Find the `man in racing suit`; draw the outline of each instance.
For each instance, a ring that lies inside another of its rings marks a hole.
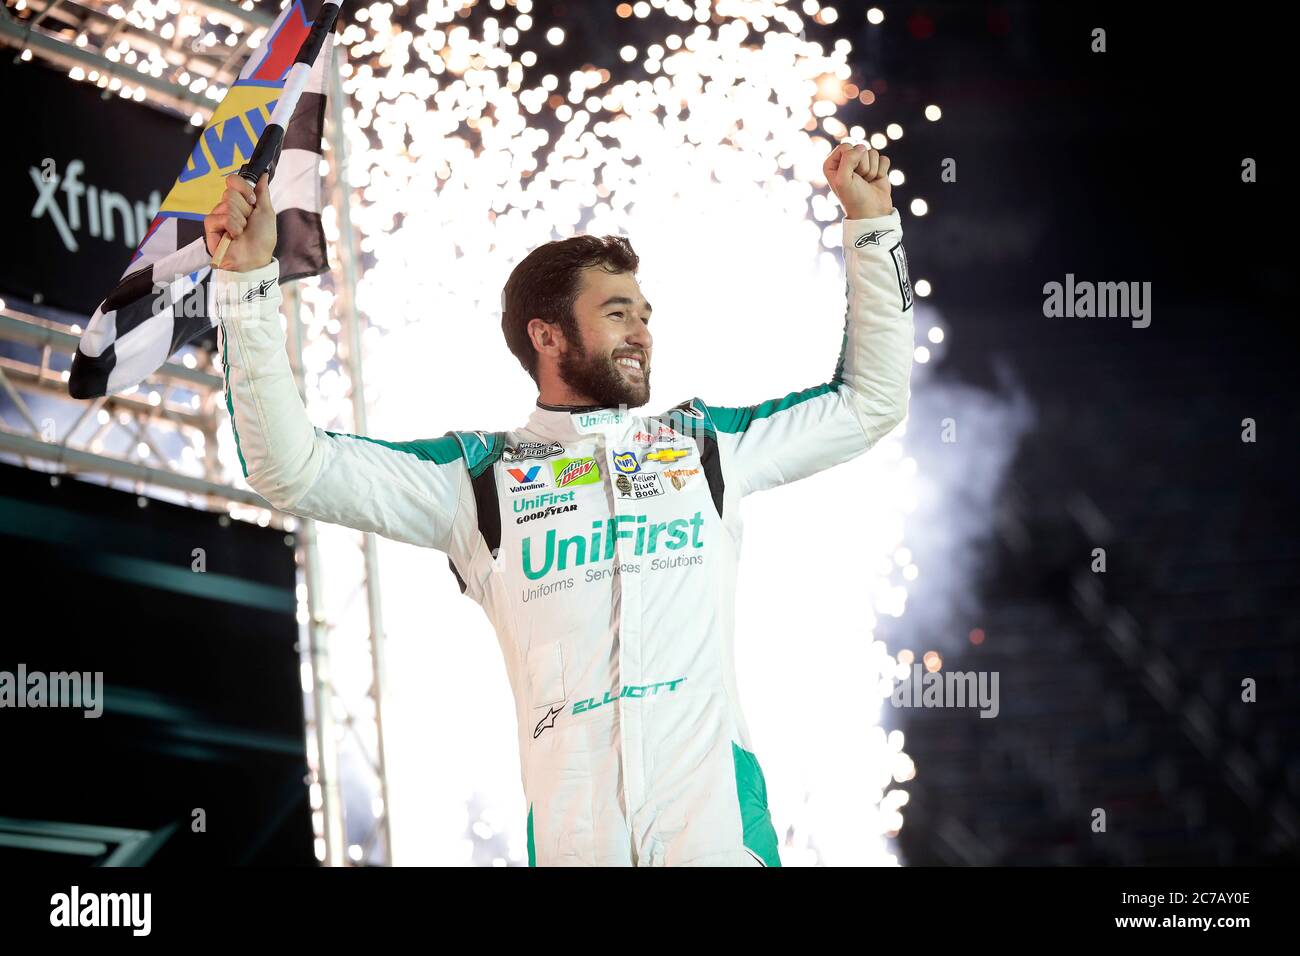
[[[658,414],[635,414],[583,391],[557,386],[556,343],[537,318],[528,332],[546,368],[541,395],[526,423],[507,431],[452,431],[438,438],[392,443],[320,430],[309,422],[286,356],[274,246],[274,217],[264,179],[255,192],[235,178],[206,224],[211,249],[227,230],[235,239],[212,284],[231,419],[248,484],[283,511],[445,551],[462,592],[481,605],[496,631],[515,698],[530,865],[781,865],[762,774],[738,699],[733,664],[734,591],[742,531],[740,501],[746,495],[799,479],[864,453],[905,418],[913,347],[911,300],[899,215],[889,200],[888,159],[869,149],[840,145],[827,160],[826,177],[846,208],[843,239],[847,277],[847,313],[840,355],[829,382],[746,407],[721,407],[695,396]],[[632,284],[621,299],[614,350],[599,357],[606,376],[623,376],[627,390],[604,393],[648,399],[648,307]]]

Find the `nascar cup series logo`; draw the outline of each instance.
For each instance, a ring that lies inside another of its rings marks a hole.
[[[508,462],[515,462],[530,459],[543,459],[564,453],[563,446],[557,441],[548,443],[542,442],[522,441],[513,446],[506,446],[502,455],[502,460]]]
[[[600,474],[595,459],[591,457],[560,458],[551,463],[556,487],[561,488],[583,484],[595,484],[600,482]]]

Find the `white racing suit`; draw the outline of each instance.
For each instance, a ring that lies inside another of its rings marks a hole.
[[[462,592],[481,605],[497,633],[516,703],[523,784],[528,803],[528,856],[531,865],[781,865],[762,774],[738,700],[733,661],[734,596],[742,530],[739,502],[746,495],[805,477],[866,452],[905,417],[914,347],[910,291],[897,214],[843,223],[848,312],[840,357],[828,382],[748,407],[719,407],[696,396],[660,414],[634,414],[620,408],[560,409],[539,403],[524,425],[506,432],[452,431],[438,438],[392,443],[320,430],[309,422],[290,370],[279,312],[278,263],[247,273],[216,272],[213,284],[230,412],[246,481],[277,509],[445,551]]]

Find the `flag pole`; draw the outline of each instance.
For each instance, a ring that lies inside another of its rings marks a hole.
[[[238,175],[254,187],[263,173],[273,173],[275,163],[279,156],[286,128],[292,117],[316,59],[337,18],[341,0],[323,0],[308,35],[303,41],[269,122],[260,135],[251,157],[238,171]],[[226,232],[211,260],[212,269],[218,269],[232,241],[230,234]]]

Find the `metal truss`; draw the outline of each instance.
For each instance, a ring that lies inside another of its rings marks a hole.
[[[392,863],[382,719],[384,678],[382,605],[376,536],[352,535],[363,569],[343,586],[326,582],[329,567],[315,522],[278,513],[242,483],[233,466],[219,459],[220,434],[227,425],[223,380],[208,349],[188,346],[143,384],[126,392],[83,402],[67,396],[67,372],[84,317],[10,303],[0,310],[0,343],[10,344],[0,356],[0,387],[12,405],[11,415],[0,417],[0,456],[49,473],[84,475],[137,494],[143,508],[151,496],[223,514],[221,520],[248,520],[294,533],[301,595],[299,613],[306,716],[305,727],[317,857],[326,865]],[[168,44],[102,0],[5,0],[0,10],[0,44],[18,48],[16,59],[40,58],[62,68],[78,68],[110,96],[113,76],[141,91],[146,104],[202,123],[219,104],[181,82],[201,76],[210,86],[231,83],[248,52],[248,36],[271,23],[274,14],[224,0],[181,0],[182,14],[205,16],[204,28],[240,20],[236,42],[208,50],[177,42],[178,28]],[[343,107],[336,49],[327,131],[328,193],[339,214],[340,236],[330,236],[331,259],[342,263],[342,280],[326,277],[337,299],[340,322],[316,321],[305,312],[327,299],[319,278],[283,286],[290,359],[301,395],[323,424],[365,434],[360,318],[354,306],[358,264],[345,187],[346,150],[342,129]],[[303,355],[323,345],[349,386],[345,399],[331,403],[322,398],[318,383],[326,368],[306,369]],[[359,652],[370,659],[369,684],[360,696],[341,688],[330,659]],[[122,43],[139,58],[151,51],[168,62],[160,77],[127,68]],[[366,626],[348,624],[349,612],[364,597]],[[369,812],[350,818],[344,807],[361,803]]]
[[[17,60],[28,60],[35,56],[102,88],[105,99],[115,92],[137,98],[201,124],[207,120],[220,101],[205,94],[209,88],[224,89],[232,83],[249,51],[249,39],[271,25],[277,12],[273,3],[257,6],[250,0],[237,4],[228,0],[181,0],[178,14],[167,14],[164,20],[148,19],[115,0],[5,0],[0,9],[0,45],[17,48]]]

